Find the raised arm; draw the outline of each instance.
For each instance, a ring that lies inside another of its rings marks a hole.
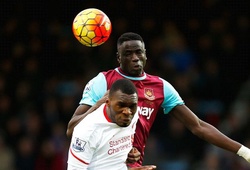
[[[87,105],[83,104],[78,106],[73,115],[71,119],[68,124],[67,129],[66,135],[69,137],[71,137],[73,132],[74,127],[83,119],[90,113],[97,109],[101,104],[105,103],[106,99],[108,95],[108,90],[103,97],[99,100],[92,106]]]
[[[73,132],[74,127],[84,118],[89,114],[87,113],[89,113],[95,110],[95,108],[87,105],[79,105],[75,111],[71,119],[68,124],[67,128],[67,132],[66,133],[68,137],[71,137]]]
[[[177,106],[169,113],[171,114],[177,119],[183,123],[193,134],[210,143],[216,146],[234,153],[236,153],[244,158],[249,162],[250,162],[250,150],[238,142],[233,140],[225,135],[213,126],[210,124],[203,121],[196,116],[189,108],[184,105],[179,105],[181,106]]]
[[[213,126],[203,121],[196,116],[189,108],[184,105],[179,105],[181,106],[176,106],[170,113],[177,119],[183,123],[193,134],[210,143],[219,147],[235,153],[240,149],[241,145],[241,144],[233,140],[226,136]]]

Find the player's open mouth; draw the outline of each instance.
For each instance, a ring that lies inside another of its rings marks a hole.
[[[143,67],[139,65],[138,65],[136,65],[132,66],[136,69],[139,69]]]

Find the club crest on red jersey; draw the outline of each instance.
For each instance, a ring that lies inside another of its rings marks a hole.
[[[155,98],[154,94],[153,89],[149,88],[144,88],[144,96],[149,100],[154,100]]]

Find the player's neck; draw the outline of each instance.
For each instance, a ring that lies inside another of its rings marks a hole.
[[[132,75],[129,74],[124,72],[119,66],[118,68],[119,72],[123,74],[124,75],[132,77],[143,77],[145,73],[144,72],[143,70],[141,74],[136,76]]]
[[[107,109],[109,109],[106,104],[103,109],[103,112],[105,117],[107,121],[112,123],[112,119],[111,119],[109,110]]]

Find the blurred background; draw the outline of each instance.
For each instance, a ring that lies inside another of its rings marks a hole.
[[[199,117],[213,125],[230,137],[250,147],[250,60],[249,13],[250,1],[244,0],[231,1],[225,0],[156,0],[152,1],[132,0],[117,1],[91,0],[32,1],[0,0],[0,41],[0,170],[57,170],[66,169],[66,164],[69,139],[65,136],[67,124],[74,112],[81,98],[83,88],[88,81],[99,72],[117,67],[116,54],[116,41],[120,34],[129,31],[137,32],[145,39],[148,61],[145,71],[150,74],[158,75],[170,82],[180,94],[186,103]],[[159,170],[249,170],[250,166],[246,161],[236,155],[213,146],[195,137],[178,122],[167,115],[163,115],[161,110],[152,130],[146,148],[145,164],[156,164]],[[99,47],[91,48],[83,46],[74,38],[71,28],[73,20],[77,13],[88,7],[99,8],[109,16],[113,28],[111,36],[107,42]]]

